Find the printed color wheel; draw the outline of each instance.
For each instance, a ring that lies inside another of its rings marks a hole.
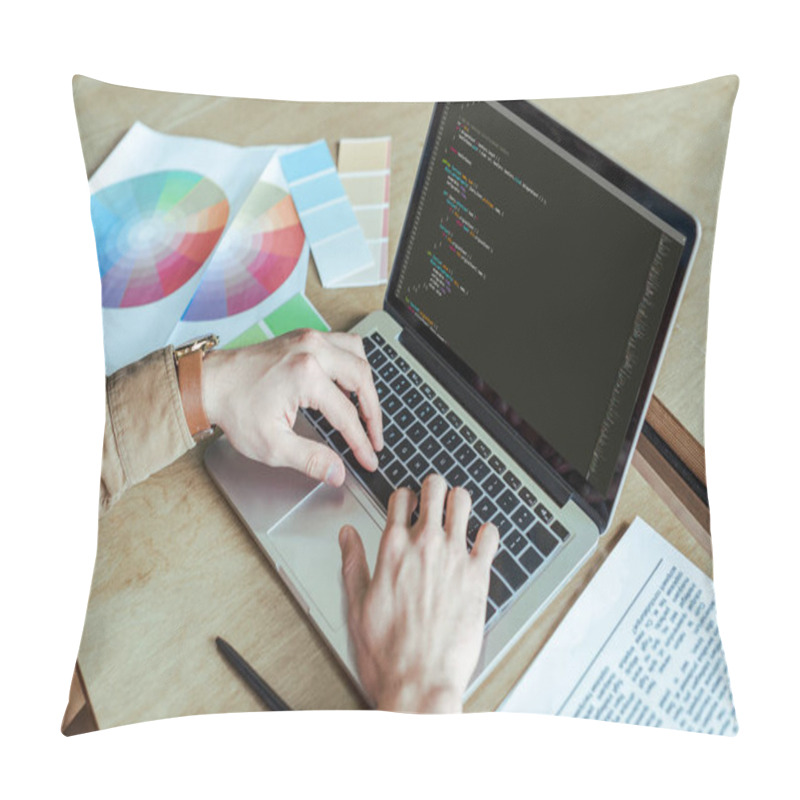
[[[202,321],[218,319],[246,311],[264,300],[282,285],[292,272],[303,249],[305,236],[291,196],[278,186],[262,181],[255,186],[236,216],[214,255],[192,300],[183,317],[187,321]]]
[[[217,243],[228,219],[229,204],[222,190],[211,180],[193,172],[171,170],[146,174],[125,180],[100,190],[91,197],[91,214],[95,235],[102,286],[102,305],[107,308],[134,307],[160,300],[180,288],[200,269]]]

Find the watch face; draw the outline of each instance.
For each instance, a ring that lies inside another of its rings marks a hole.
[[[209,351],[219,344],[219,337],[215,334],[210,333],[179,346],[174,349],[175,358],[178,359],[189,353],[200,350],[204,353]]]

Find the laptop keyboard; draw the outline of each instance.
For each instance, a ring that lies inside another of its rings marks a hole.
[[[362,468],[341,434],[317,411],[306,409],[305,414],[313,426],[343,458],[363,485],[385,509],[390,496],[397,488],[407,487],[418,493],[424,478],[433,471],[443,475],[450,487],[461,486],[470,492],[473,508],[467,527],[467,546],[470,550],[483,522],[493,522],[499,530],[501,543],[492,566],[486,616],[487,625],[513,598],[570,537],[570,533],[506,465],[393,348],[379,333],[375,332],[363,340],[383,414],[384,449],[378,454],[378,470],[370,472]]]

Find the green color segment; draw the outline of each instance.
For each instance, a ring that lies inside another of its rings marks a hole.
[[[233,349],[250,346],[267,340],[269,337],[263,330],[258,323],[256,323],[230,342],[225,345],[222,349]]]
[[[329,327],[321,316],[317,313],[303,294],[296,294],[265,318],[265,322],[273,333],[278,336],[298,328],[311,328],[322,331],[328,331]]]

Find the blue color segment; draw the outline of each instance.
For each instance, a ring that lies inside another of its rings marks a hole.
[[[334,164],[325,140],[319,140],[314,143],[281,157],[281,166],[286,180],[291,184],[298,180],[316,173],[334,168]]]
[[[315,243],[353,227],[360,229],[352,208],[344,197],[341,201],[300,214],[304,230],[311,244]]]
[[[338,176],[334,171],[298,184],[291,189],[292,198],[299,214],[311,208],[344,197],[344,190]]]

